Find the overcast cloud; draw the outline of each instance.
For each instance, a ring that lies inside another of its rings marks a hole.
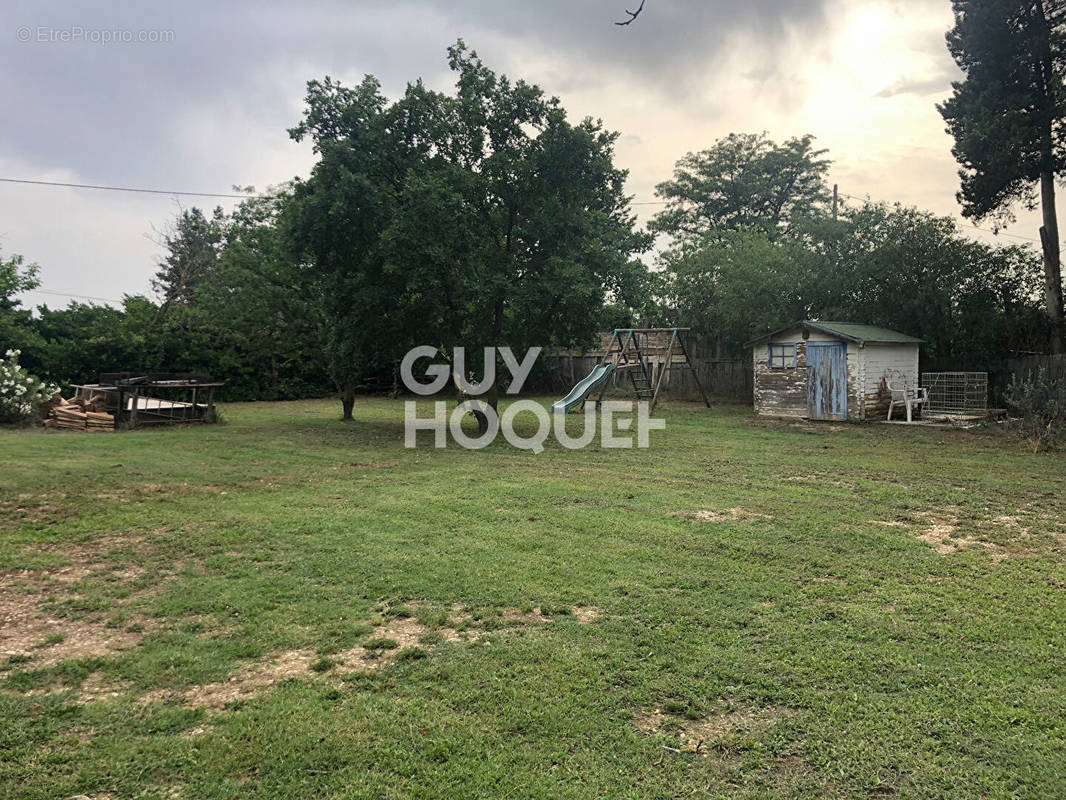
[[[948,0],[748,0],[647,0],[644,13],[628,28],[612,25],[640,0],[508,2],[504,0],[422,0],[279,5],[265,3],[9,2],[0,29],[0,89],[6,120],[0,131],[0,177],[221,192],[236,184],[262,188],[307,173],[313,160],[308,145],[291,143],[285,131],[299,119],[306,80],[328,74],[352,83],[373,72],[393,97],[418,76],[442,90],[450,85],[444,49],[461,36],[494,68],[539,84],[561,98],[572,117],[597,116],[622,133],[616,161],[631,172],[629,189],[638,202],[654,201],[654,185],[669,177],[673,163],[688,150],[702,149],[732,131],[767,131],[778,139],[812,132],[835,162],[832,178],[845,194],[906,202],[955,216],[956,169],[935,103],[947,95],[956,73],[942,38],[952,19]],[[0,250],[40,263],[44,288],[107,299],[146,290],[160,250],[151,237],[179,208],[174,197],[0,184]],[[1038,223],[1026,214],[1010,232],[1034,238]],[[64,305],[66,297],[31,293],[27,302]],[[88,41],[118,35],[162,41]],[[214,205],[209,199],[182,198],[183,205]],[[638,206],[645,219],[656,207]]]

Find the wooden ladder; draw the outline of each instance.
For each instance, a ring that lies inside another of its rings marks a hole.
[[[646,400],[650,400],[653,396],[655,392],[651,385],[649,378],[644,369],[644,364],[639,364],[638,368],[629,370],[630,377],[633,387],[638,399]]]

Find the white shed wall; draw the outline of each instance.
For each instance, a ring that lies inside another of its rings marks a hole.
[[[869,396],[878,393],[882,381],[888,373],[898,371],[904,375],[909,386],[917,387],[919,379],[919,348],[917,344],[881,344],[867,343],[863,349],[862,387],[864,395]]]

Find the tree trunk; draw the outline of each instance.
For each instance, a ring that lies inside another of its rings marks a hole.
[[[498,415],[498,385],[495,382],[483,398],[484,402]],[[477,411],[472,411],[473,415],[478,425],[478,436],[484,435],[488,431],[489,425],[489,417],[484,413]]]
[[[1055,354],[1066,352],[1064,341],[1064,312],[1061,275],[1059,234],[1057,220],[1054,179],[1054,174],[1050,168],[1041,173],[1041,199],[1043,226],[1040,230],[1045,274],[1045,294],[1046,312],[1049,318],[1051,327],[1050,340],[1050,351]]]
[[[500,347],[505,302],[503,296],[497,296],[494,302],[493,325],[493,347]],[[486,404],[498,415],[499,391],[499,377],[497,373],[497,378],[493,383],[484,397]],[[482,435],[487,432],[489,419],[484,413],[473,412],[478,425],[478,436]],[[486,370],[488,365],[485,365]]]
[[[347,383],[342,386],[341,398],[343,413],[342,419],[345,421],[351,421],[353,418],[353,411],[355,399],[355,389],[354,384]]]

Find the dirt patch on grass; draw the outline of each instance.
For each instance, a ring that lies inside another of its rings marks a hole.
[[[121,682],[106,678],[100,671],[94,671],[83,680],[78,690],[78,701],[80,705],[99,700],[113,699],[132,691],[132,684]]]
[[[752,519],[773,520],[772,516],[739,507],[735,507],[726,511],[721,511],[706,509],[687,511],[674,511],[668,512],[670,516],[685,520],[703,523],[709,523],[713,524],[738,521],[746,519]]]
[[[960,518],[956,513],[946,512],[921,512],[913,515],[913,519],[907,520],[875,521],[876,524],[904,529],[942,555],[951,555],[965,550],[976,549],[986,550],[994,559],[1005,558],[1009,553],[1000,545],[960,533]]]
[[[351,462],[345,462],[334,467],[334,469],[340,470],[353,469],[390,469],[400,466],[399,460],[389,460],[387,461]]]
[[[938,553],[947,554],[956,552],[965,546],[965,542],[960,538],[955,538],[954,534],[958,531],[958,517],[951,515],[939,515],[931,513],[919,515],[923,525],[916,533],[918,539],[932,546]]]
[[[575,607],[573,610],[573,616],[580,624],[589,624],[599,618],[600,614],[599,609],[591,607]]]
[[[454,605],[447,621],[442,627],[446,629],[450,628],[461,634],[482,631],[529,626],[539,626],[553,621],[570,619],[582,624],[589,624],[599,618],[601,612],[597,608],[586,606],[569,606],[549,607],[535,606],[522,609],[514,608],[495,608],[487,612],[467,609],[460,605]]]
[[[370,620],[373,630],[358,645],[326,655],[309,648],[278,652],[240,668],[223,681],[190,687],[183,690],[161,689],[139,694],[142,704],[165,701],[217,710],[235,702],[248,699],[286,679],[320,675],[329,680],[361,672],[374,671],[398,661],[425,657],[431,649],[445,643],[473,643],[489,634],[549,623],[561,618],[588,625],[601,616],[599,610],[588,606],[525,610],[496,608],[487,613],[457,605],[442,609],[409,603],[383,609],[389,616],[380,615]],[[106,656],[140,644],[145,625],[137,624],[137,631],[111,629],[99,623],[55,618],[41,611],[33,594],[0,595],[0,619],[4,622],[0,645],[0,653],[15,657],[7,666],[48,667],[66,659]],[[77,691],[79,704],[130,694],[133,690],[130,684],[106,679],[100,672],[92,672]],[[54,688],[31,689],[27,694],[50,694]]]
[[[785,482],[807,484],[821,486],[830,486],[842,488],[853,488],[854,484],[834,478],[832,478],[825,474],[815,473],[806,475],[797,475],[787,476],[782,479]]]
[[[448,636],[449,631],[465,634],[478,635],[491,631],[502,630],[508,627],[536,626],[559,620],[571,619],[583,624],[589,624],[601,615],[600,609],[588,606],[531,606],[523,608],[494,607],[487,610],[455,604],[446,610],[438,625],[432,623],[429,627]],[[427,607],[419,604],[407,604],[415,609],[420,619]],[[499,623],[516,623],[503,625]]]
[[[139,645],[143,634],[110,628],[100,623],[55,617],[40,609],[37,594],[0,584],[0,656],[8,660],[0,665],[0,670],[25,665],[34,668],[48,667],[65,660],[106,656]]]
[[[54,542],[25,545],[23,551],[29,562],[56,557],[71,562],[67,564],[0,572],[0,648],[1,670],[23,665],[34,669],[52,666],[64,660],[107,656],[138,645],[144,632],[152,626],[151,621],[139,615],[126,619],[126,623],[136,623],[135,630],[106,625],[99,621],[70,618],[48,609],[52,602],[61,607],[66,599],[78,597],[75,585],[89,578],[118,583],[135,579],[145,574],[145,569],[109,558],[112,553],[127,550],[143,541],[135,537],[103,537],[87,542]]]
[[[12,498],[0,499],[0,529],[14,528],[21,524],[56,521],[73,515],[76,511],[67,500],[67,492],[47,491],[39,493],[21,493]]]
[[[779,722],[793,713],[791,709],[779,707],[725,709],[702,718],[696,719],[675,715],[658,709],[640,714],[635,719],[636,726],[645,733],[660,735],[676,742],[675,750],[706,755],[717,746],[729,744],[729,740],[737,737],[758,738]]]
[[[4,516],[10,522],[17,524],[31,522],[41,522],[66,516],[70,513],[66,507],[45,503],[21,505],[10,503],[0,504],[0,510],[4,511]]]
[[[230,677],[228,681],[192,687],[180,694],[185,703],[192,706],[214,708],[221,708],[230,703],[250,697],[260,690],[286,678],[306,675],[315,657],[314,651],[289,651],[277,654],[267,661],[255,664],[241,670]],[[158,695],[151,694],[146,698],[153,701]]]
[[[352,673],[375,670],[392,663],[404,654],[416,649],[430,629],[412,617],[392,619],[377,627],[362,644],[328,656],[320,656],[312,649],[295,650],[278,653],[260,662],[248,665],[235,673],[226,681],[193,687],[179,694],[182,702],[190,706],[220,709],[233,702],[249,698],[287,678],[306,677],[318,673],[341,676]],[[144,698],[149,701],[161,699],[167,694],[151,693]],[[441,640],[446,642],[449,638],[442,635]]]
[[[83,542],[54,542],[27,544],[22,546],[22,553],[29,562],[40,561],[50,561],[57,558],[71,563],[62,565],[52,565],[0,572],[0,590],[6,578],[51,580],[63,583],[77,582],[94,573],[103,570],[111,571],[117,577],[135,577],[143,571],[129,565],[118,570],[118,563],[109,557],[112,553],[127,551],[141,542],[141,538],[109,536]]]
[[[183,692],[153,692],[143,696],[141,701],[152,702],[176,696],[187,705],[218,710],[231,703],[249,698],[287,678],[309,677],[316,674],[336,679],[359,672],[374,671],[401,660],[424,657],[428,651],[443,643],[475,642],[489,632],[528,625],[537,625],[568,617],[586,625],[599,617],[598,609],[587,607],[569,607],[565,613],[541,614],[539,607],[530,612],[513,609],[499,610],[499,616],[476,615],[460,606],[452,606],[440,624],[428,624],[418,620],[419,604],[409,603],[386,610],[403,615],[377,619],[372,633],[360,644],[324,657],[309,649],[285,651],[240,669],[225,681],[193,687]],[[506,620],[517,624],[497,629],[488,619]]]
[[[718,779],[716,796],[730,794],[728,789],[747,784],[754,777],[766,787],[763,796],[837,797],[843,794],[817,776],[810,763],[803,757],[800,742],[793,741],[782,749],[768,747],[768,735],[780,722],[796,713],[793,709],[772,706],[759,708],[723,706],[715,712],[695,720],[690,712],[679,715],[658,709],[636,715],[634,722],[639,731],[656,738],[660,754],[657,765],[673,759],[700,759]]]
[[[150,623],[146,618],[136,617],[136,631],[111,627],[100,622],[60,617],[42,608],[41,604],[47,584],[42,587],[39,575],[30,575],[30,580],[9,575],[0,576],[0,655],[5,661],[0,664],[0,671],[24,664],[31,668],[49,667],[66,660],[107,656],[137,646]],[[76,582],[95,571],[84,565],[47,571],[47,577],[62,583]],[[130,577],[137,573],[122,570],[115,575]]]

